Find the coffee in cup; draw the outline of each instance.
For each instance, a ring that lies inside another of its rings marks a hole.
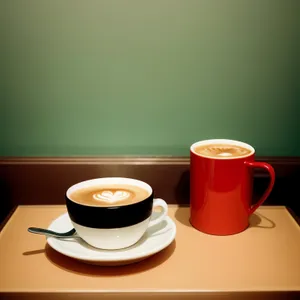
[[[140,201],[146,199],[150,195],[148,190],[138,186],[134,185],[124,184],[119,184],[115,183],[113,184],[100,184],[96,186],[83,187],[70,193],[70,198],[76,202],[84,205],[88,205],[106,207],[133,204]]]
[[[136,179],[117,177],[107,177],[84,181],[71,186],[66,193],[66,203],[69,216],[71,221],[79,236],[90,245],[97,248],[106,249],[119,249],[128,247],[138,242],[146,231],[148,227],[160,223],[167,216],[168,207],[165,201],[161,199],[154,199],[152,187],[144,182]],[[153,207],[161,207],[162,211],[159,216],[154,220],[151,218]]]

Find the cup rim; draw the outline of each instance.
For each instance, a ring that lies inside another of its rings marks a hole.
[[[197,156],[209,159],[218,160],[231,160],[242,159],[248,157],[249,157],[255,154],[255,149],[250,145],[242,141],[235,140],[231,139],[224,139],[216,138],[218,139],[213,139],[201,140],[194,143],[190,146],[190,152],[196,155]],[[251,151],[250,153],[242,156],[232,157],[213,157],[201,154],[195,152],[195,148],[200,145],[213,144],[223,144],[221,143],[235,145],[243,147]]]
[[[102,208],[109,209],[111,208],[116,209],[119,207],[131,206],[144,201],[148,199],[153,193],[153,188],[147,183],[141,180],[136,179],[127,177],[97,177],[99,178],[94,178],[78,182],[70,186],[65,193],[66,198],[70,201],[77,204],[78,205],[89,207]],[[140,201],[134,203],[128,204],[122,204],[107,206],[101,206],[88,204],[84,204],[74,200],[70,197],[70,193],[80,188],[92,186],[100,184],[111,183],[116,183],[129,184],[137,186],[146,189],[149,193],[149,195],[144,199]]]

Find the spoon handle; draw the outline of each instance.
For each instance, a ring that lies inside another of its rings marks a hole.
[[[76,231],[73,227],[73,229],[69,231],[64,233],[60,233],[56,232],[46,229],[34,227],[29,227],[28,230],[31,233],[45,235],[51,237],[56,237],[61,238],[72,237],[75,233]]]

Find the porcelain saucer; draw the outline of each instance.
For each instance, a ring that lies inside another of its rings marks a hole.
[[[125,249],[115,250],[105,250],[94,248],[77,236],[70,238],[59,239],[51,237],[47,237],[47,242],[51,248],[64,255],[87,263],[106,266],[113,266],[129,264],[143,260],[159,252],[169,246],[175,238],[176,234],[176,226],[172,219],[167,216],[161,223],[154,226],[149,227],[143,237],[134,245]],[[48,229],[59,232],[65,232],[71,230],[72,226],[68,213],[65,213],[53,221],[48,228]]]

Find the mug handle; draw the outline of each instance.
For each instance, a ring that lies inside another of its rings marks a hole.
[[[258,162],[254,161],[252,162],[246,161],[245,164],[250,167],[255,168],[262,168],[268,171],[268,172],[270,176],[270,181],[268,186],[266,190],[258,202],[252,206],[250,208],[248,213],[249,213],[250,216],[259,206],[263,204],[263,203],[267,198],[270,194],[273,188],[275,181],[275,172],[273,168],[270,164],[263,162]]]
[[[154,199],[153,202],[153,208],[157,207],[161,207],[162,209],[162,211],[158,217],[154,219],[150,219],[149,226],[151,226],[155,225],[159,223],[167,216],[168,210],[168,206],[166,202],[162,199]]]

